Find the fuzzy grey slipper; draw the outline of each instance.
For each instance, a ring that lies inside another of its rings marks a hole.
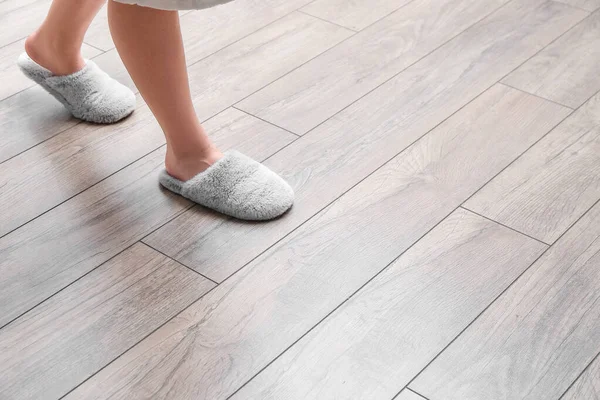
[[[201,205],[239,219],[256,221],[273,219],[283,214],[292,206],[294,199],[293,189],[278,175],[263,165],[236,151],[225,152],[224,157],[204,171],[188,181],[183,182],[169,175],[166,171],[161,171],[160,182],[162,186]]]
[[[81,70],[71,75],[57,76],[35,62],[24,52],[18,59],[17,64],[25,75],[40,85],[58,100],[71,112],[74,117],[87,121],[97,123],[115,123],[134,112],[136,99],[134,94],[130,89],[113,79],[103,71],[92,61],[86,59],[86,66]]]

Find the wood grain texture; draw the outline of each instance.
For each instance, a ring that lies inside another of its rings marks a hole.
[[[393,400],[426,400],[421,396],[409,390],[404,390],[396,396]]]
[[[416,0],[318,57],[239,103],[237,107],[298,134],[304,134],[381,84],[490,13],[506,1],[496,0],[484,2],[477,0]]]
[[[600,400],[600,358],[597,358],[583,373],[574,384],[560,400]]]
[[[409,386],[431,400],[528,399],[558,399],[600,351],[600,290],[600,210],[599,203],[579,221],[497,300]]]
[[[0,397],[4,399],[26,399],[59,398],[178,313],[213,287],[214,283],[142,244],[136,244],[12,323],[0,331]]]
[[[157,181],[159,172],[162,168],[165,148],[161,148],[8,235],[0,239],[0,326],[6,323],[137,241],[187,208],[191,203],[160,188]],[[234,147],[257,159],[265,158],[293,140],[294,136],[236,110],[228,110],[208,122],[206,126],[214,142],[225,150]],[[94,162],[94,156],[88,162]]]
[[[559,109],[553,104],[512,89],[495,87],[409,149],[391,161],[254,261],[71,393],[68,399],[198,398],[221,399],[231,394],[435,225],[449,214],[474,191],[513,159],[528,142],[549,129]],[[479,157],[471,157],[476,147]]]
[[[104,126],[82,124],[0,165],[0,186],[5,185],[0,197],[0,203],[5,204],[6,213],[0,215],[0,236],[17,227],[162,145],[164,141],[161,130],[149,111],[138,95],[138,109],[133,115],[116,125]],[[275,23],[251,36],[191,67],[189,71],[192,83],[192,91],[199,115],[203,119],[207,119],[227,108],[233,103],[281,76],[336,43],[349,34],[347,30],[302,14],[297,13]],[[53,180],[56,184],[48,185]]]
[[[582,22],[554,43],[546,48],[507,77],[504,82],[512,86],[573,108],[579,107],[600,89],[600,75],[597,68],[600,63],[600,10]]]
[[[205,58],[213,53],[230,45],[258,30],[264,28],[295,10],[309,3],[312,0],[236,0],[222,6],[187,14],[181,18],[181,24],[187,61],[197,61]]]
[[[357,31],[363,29],[396,10],[407,4],[411,0],[317,0],[302,8],[303,12],[313,15]]]
[[[283,18],[211,56],[191,66],[188,70],[194,103],[201,118],[207,118],[239,101],[327,50],[351,35],[351,31],[300,13],[295,12]]]
[[[24,39],[0,48],[0,75],[2,78],[2,84],[0,87],[0,101],[23,90],[35,85],[35,83],[24,75],[17,66],[16,61],[20,54],[24,52],[24,45],[25,41]],[[84,44],[82,47],[82,55],[87,58],[91,58],[99,55],[102,51]]]
[[[134,161],[164,144],[164,138],[162,131],[149,110],[145,105],[138,105],[138,109],[128,118],[117,124],[109,125],[86,124],[82,123],[1,164],[0,165],[0,186],[4,188],[0,193],[0,202],[3,206],[3,212],[0,216],[0,237],[89,187]]]
[[[572,6],[581,8],[589,11],[592,12],[600,8],[600,0],[560,0],[561,2]]]
[[[57,101],[39,86],[35,86],[0,101],[0,163],[78,124],[80,121],[76,119]]]
[[[0,3],[0,48],[14,42],[25,38],[35,30],[43,21],[51,4],[51,0],[5,0]]]
[[[561,124],[467,202],[465,207],[548,243],[552,243],[563,233],[600,198],[600,94],[598,94]]]
[[[467,211],[459,209],[451,215],[348,301],[240,390],[232,399],[240,400],[295,399],[390,399],[405,386],[537,258],[547,246]]]
[[[195,209],[186,213],[156,232],[156,243],[162,240],[159,250],[217,281],[221,281],[257,256],[401,151],[488,88],[571,26],[586,16],[585,12],[558,3],[523,0],[512,2],[431,54],[266,161],[266,165],[283,175],[294,187],[296,194],[296,205],[283,219],[266,224],[241,224],[235,221],[212,217]],[[566,117],[566,110],[558,107],[555,112]]]

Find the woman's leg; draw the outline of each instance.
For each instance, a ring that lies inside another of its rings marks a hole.
[[[130,75],[164,131],[167,143],[166,168],[170,175],[182,181],[188,180],[206,169],[223,155],[211,144],[198,119],[192,104],[178,14],[176,11],[166,11],[115,2],[111,0],[108,5],[109,25],[116,47]]]
[[[27,39],[25,45],[26,51],[33,60],[56,75],[68,75],[80,70],[86,65],[80,52],[85,33],[93,19],[106,0],[53,0],[48,14],[41,27]]]

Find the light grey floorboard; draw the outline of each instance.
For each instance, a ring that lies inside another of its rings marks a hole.
[[[594,11],[600,8],[600,0],[559,0],[562,2],[566,4],[568,4],[572,6],[577,7],[590,11]]]
[[[485,187],[466,203],[465,207],[534,237],[547,243],[552,243],[561,235],[600,198],[600,92],[590,100]]]
[[[302,11],[337,24],[357,31],[363,29],[383,17],[410,2],[410,0],[316,0],[302,9]]]
[[[138,243],[15,321],[0,331],[0,397],[4,399],[34,400],[60,397],[97,371],[116,356],[143,338],[212,288],[215,284],[142,244]]]
[[[600,351],[600,273],[600,203],[598,203],[563,236],[496,301],[409,386],[431,400],[538,399],[554,400],[559,398]]]
[[[562,400],[600,400],[600,357],[597,357],[595,361],[588,367],[561,399]]]
[[[25,38],[35,30],[41,23],[45,17],[50,6],[52,0],[5,0],[0,5],[0,48],[14,42]]]
[[[447,218],[356,294],[245,386],[232,399],[238,400],[297,399],[390,399],[403,388],[537,258],[547,246],[460,208]]]
[[[450,213],[468,197],[559,121],[565,111],[554,104],[503,86],[496,86],[340,198],[286,238],[97,374],[73,392],[67,399],[136,399],[199,398],[222,399],[231,394],[247,381]],[[479,157],[470,157],[476,147]]]
[[[5,161],[34,146],[51,138],[59,133],[63,132],[79,123],[59,102],[39,86],[35,86],[0,101],[0,163]]]
[[[600,9],[569,32],[530,60],[506,78],[503,82],[515,87],[573,108],[579,107],[600,89],[600,75],[598,65],[600,65]]]
[[[495,0],[484,2],[477,0],[416,0],[306,64],[239,103],[237,107],[298,134],[304,134],[440,46],[504,4],[507,0]]]

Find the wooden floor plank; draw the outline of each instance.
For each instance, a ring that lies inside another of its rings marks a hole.
[[[579,221],[555,244],[422,373],[410,386],[431,400],[529,399],[558,399],[600,351],[600,290],[600,203]]]
[[[35,83],[24,75],[19,69],[16,62],[20,54],[24,52],[24,45],[25,41],[24,39],[0,48],[0,75],[2,78],[2,84],[0,87],[0,101],[23,90],[35,85]],[[82,55],[87,58],[91,58],[101,54],[100,50],[94,48],[84,44],[82,47]]]
[[[25,38],[33,32],[43,21],[51,4],[51,0],[4,0],[0,5],[0,48],[14,42]]]
[[[3,212],[0,216],[0,237],[87,188],[164,144],[164,138],[161,130],[147,106],[139,106],[133,115],[121,122],[110,126],[93,124],[80,124],[13,158],[0,164],[0,186],[4,188],[0,193],[0,202],[3,206]]]
[[[295,12],[262,29],[218,53],[191,66],[188,71],[190,78],[193,99],[200,117],[206,118],[239,101],[320,54],[351,35],[350,31],[301,13]]]
[[[0,331],[0,397],[4,399],[25,399],[59,398],[93,374],[114,358],[150,333],[212,288],[215,284],[142,244],[137,244],[132,247],[15,321]]]
[[[70,399],[206,398],[221,399],[231,394],[429,230],[448,215],[475,190],[501,170],[533,141],[559,120],[562,110],[553,104],[516,90],[498,86],[488,92],[346,194],[246,267],[221,284],[203,298],[100,372],[71,394]],[[473,149],[477,149],[478,157],[473,157]]]
[[[158,173],[162,169],[165,148],[161,148],[40,217],[0,239],[0,326],[4,324],[132,244],[177,215],[191,204],[186,201],[165,191],[159,190]],[[257,159],[263,159],[289,143],[295,136],[231,108],[205,124],[214,142],[225,150],[234,147]],[[94,157],[89,157],[88,163],[94,163]],[[113,143],[110,147],[114,150],[117,146]],[[140,141],[149,140],[141,136]],[[123,151],[130,150],[124,145]]]
[[[512,86],[573,108],[579,107],[600,89],[600,75],[597,67],[600,63],[600,12],[599,10],[526,63],[506,78],[504,82]]]
[[[295,10],[301,8],[312,0],[236,0],[225,5],[188,14],[181,18],[181,24],[186,52],[186,57],[188,61],[192,60],[197,61],[205,58],[211,54],[278,20]]]
[[[393,399],[394,400],[426,400],[421,396],[409,390],[404,390]]]
[[[412,379],[528,267],[548,247],[540,243],[465,210],[459,209],[418,242],[389,267],[257,376],[231,399],[237,400],[298,399],[390,399]]]
[[[381,84],[490,13],[507,1],[497,0],[483,2],[479,0],[416,0],[382,20],[244,100],[237,107],[300,135],[304,134]]]
[[[302,11],[345,27],[355,30],[361,30],[410,2],[410,0],[316,0],[302,9]]]
[[[577,380],[571,388],[567,392],[561,400],[600,400],[600,358],[596,358],[596,359]]]
[[[291,183],[296,192],[296,205],[283,219],[266,224],[241,224],[236,221],[213,217],[197,209],[191,210],[159,230],[150,239],[156,248],[216,281],[221,281],[257,256],[405,148],[489,87],[549,43],[561,33],[585,17],[588,13],[554,2],[522,0],[512,2],[343,111],[268,160],[266,165],[278,172]]]
[[[0,201],[6,212],[0,215],[0,236],[6,233],[97,182],[162,145],[164,141],[161,131],[148,109],[138,96],[138,109],[132,116],[116,125],[105,126],[81,124],[0,165],[0,185],[5,187],[0,194]],[[224,50],[191,67],[189,71],[192,83],[192,92],[198,113],[202,119],[207,119],[227,108],[232,104],[310,59],[349,35],[349,31],[300,13],[296,13],[279,21]]]
[[[600,198],[600,93],[588,102],[486,186],[465,204],[467,208],[548,243],[552,243],[562,234]]]
[[[77,125],[79,121],[73,117],[58,101],[39,86],[35,86],[0,101],[0,163],[42,142],[51,138],[57,134]]]
[[[589,11],[592,12],[600,8],[600,0],[558,0],[566,4],[568,4],[572,6],[581,8]]]

